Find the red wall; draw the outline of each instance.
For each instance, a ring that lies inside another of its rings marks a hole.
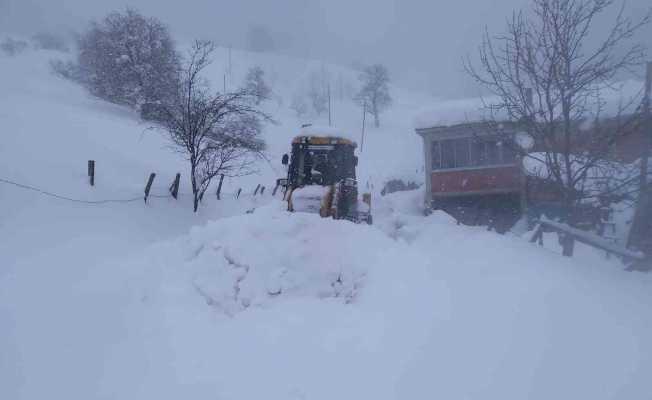
[[[463,170],[453,171],[438,171],[432,173],[432,191],[433,195],[447,195],[483,192],[489,193],[496,192],[516,192],[520,190],[520,175],[519,168],[515,166],[508,166],[504,167],[495,167],[480,169]]]

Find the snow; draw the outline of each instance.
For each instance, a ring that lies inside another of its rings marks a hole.
[[[481,398],[522,399],[579,398],[606,399],[651,397],[652,276],[622,271],[622,265],[595,252],[569,260],[514,235],[500,236],[484,229],[460,226],[443,212],[423,217],[421,190],[373,197],[374,226],[335,221],[306,213],[288,213],[278,194],[252,197],[253,188],[284,174],[263,164],[259,175],[225,181],[222,201],[206,197],[198,215],[192,214],[184,161],[167,149],[165,138],[147,130],[130,111],[92,99],[79,87],[49,75],[48,61],[55,53],[28,52],[15,58],[0,58],[0,122],[8,132],[0,149],[0,176],[80,199],[131,198],[141,196],[149,172],[157,172],[153,193],[164,195],[176,172],[182,172],[181,199],[155,197],[145,202],[92,205],[67,202],[0,183],[0,399],[66,398],[71,399],[141,398],[146,399],[330,399]],[[377,130],[370,127],[360,159],[362,188],[396,174],[414,175],[422,163],[420,142],[409,126],[408,111],[423,101],[421,95],[397,90],[396,106],[386,116],[387,125]],[[259,63],[277,73],[275,91],[286,100],[307,61],[234,52],[234,64]],[[282,102],[268,105],[280,122],[266,131],[272,159],[286,152],[300,125]],[[334,108],[339,127],[355,132],[358,109],[343,101]],[[87,186],[86,160],[97,160],[96,187]],[[244,187],[239,200],[232,194]]]
[[[594,244],[600,246],[609,251],[615,254],[621,254],[632,259],[643,259],[645,255],[639,251],[630,251],[622,247],[617,246],[601,237],[592,233],[575,228],[568,225],[551,220],[544,216],[540,216],[540,222],[559,231],[571,234],[581,241],[588,244]]]
[[[534,137],[529,134],[525,132],[519,132],[515,134],[515,141],[519,147],[525,151],[529,151],[534,147],[535,143]]]
[[[587,169],[587,176],[584,190],[589,191],[598,189],[603,180],[610,177],[614,177],[624,179],[633,176],[640,168],[639,160],[629,164],[622,163],[615,161],[600,160],[600,162],[596,162],[595,166]],[[527,154],[523,159],[524,170],[528,175],[541,178],[548,178],[552,176],[550,171],[546,162],[547,156],[554,157],[555,153],[536,152],[532,152]],[[574,154],[569,157],[573,177],[578,174],[586,164],[586,156]],[[566,169],[562,152],[555,155],[559,161],[559,167],[561,171],[562,177],[565,180]],[[629,189],[624,187],[620,189],[625,192]]]
[[[470,99],[447,100],[443,100],[435,102],[417,112],[413,123],[415,129],[424,129],[436,127],[445,127],[468,123],[479,122],[489,119],[492,115],[487,111],[487,107],[498,102],[493,98],[484,99],[480,98],[468,98]],[[501,120],[499,115],[494,117]]]
[[[311,126],[313,125],[301,128],[300,135],[298,136],[319,137],[328,136],[333,137],[337,137],[350,140],[356,142],[359,138],[350,131],[348,130],[343,130],[336,127],[322,126]]]
[[[468,98],[464,99],[431,101],[429,106],[424,107],[416,113],[413,124],[415,129],[425,129],[437,127],[448,127],[463,124],[487,121],[503,121],[508,120],[509,116],[505,110],[495,109],[491,110],[492,106],[500,104],[501,100],[493,95],[485,98]],[[632,113],[640,103],[644,83],[636,80],[626,80],[619,82],[615,82],[600,90],[600,97],[588,99],[586,116],[587,120],[582,127],[587,130],[591,127],[596,118],[602,119],[615,117]]]
[[[309,212],[318,214],[321,208],[322,202],[331,188],[327,186],[322,186],[314,185],[312,186],[306,186],[293,190],[291,198],[292,202],[292,209],[297,212]]]

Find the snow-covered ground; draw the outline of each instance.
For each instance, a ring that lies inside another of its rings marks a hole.
[[[323,219],[311,214],[287,213],[278,198],[250,196],[257,183],[270,184],[281,170],[279,160],[300,125],[287,106],[295,85],[314,62],[236,52],[234,60],[242,65],[257,63],[276,73],[275,88],[281,100],[268,105],[280,123],[265,131],[275,169],[262,164],[260,175],[226,182],[224,200],[208,200],[194,216],[187,196],[95,205],[68,202],[0,183],[0,398],[138,399],[256,399],[408,399],[565,399],[646,399],[652,397],[652,315],[652,276],[625,272],[617,262],[582,247],[587,256],[568,260],[551,250],[537,247],[516,236],[500,236],[480,228],[463,227],[441,212],[423,218],[419,190],[373,198],[375,226]],[[0,177],[75,198],[92,200],[139,198],[149,172],[158,172],[153,192],[163,195],[175,173],[186,171],[162,137],[146,130],[129,111],[91,99],[82,89],[49,75],[47,63],[56,53],[35,52],[0,60],[0,125],[4,136],[0,150]],[[398,90],[395,108],[387,114],[385,128],[369,131],[360,163],[364,179],[376,184],[393,174],[410,174],[422,165],[419,141],[410,128],[410,112],[422,97]],[[336,112],[339,129],[356,128],[357,108],[343,100]],[[97,184],[93,189],[86,184],[86,159],[97,160]],[[238,201],[230,194],[240,186],[246,192]]]

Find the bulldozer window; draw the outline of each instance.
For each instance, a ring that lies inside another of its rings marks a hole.
[[[353,148],[346,146],[332,146],[316,149],[297,145],[293,150],[290,163],[290,182],[292,185],[299,186],[315,184],[320,185],[328,185],[333,184],[345,178],[355,178],[355,157],[353,153]]]

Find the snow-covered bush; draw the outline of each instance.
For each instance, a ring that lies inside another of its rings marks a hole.
[[[38,50],[51,50],[63,52],[68,52],[70,49],[65,39],[58,35],[52,33],[44,32],[39,32],[31,37],[32,45]]]
[[[50,60],[50,68],[53,74],[62,78],[70,80],[79,83],[83,83],[85,75],[78,65],[76,63],[69,61],[65,61],[56,59],[58,60]]]
[[[0,49],[4,53],[9,56],[14,56],[22,52],[27,49],[28,45],[26,41],[9,37],[6,37],[0,44]]]
[[[381,195],[389,194],[401,191],[406,191],[415,190],[422,186],[413,181],[408,181],[401,179],[390,179],[385,183],[383,188],[381,191]]]

